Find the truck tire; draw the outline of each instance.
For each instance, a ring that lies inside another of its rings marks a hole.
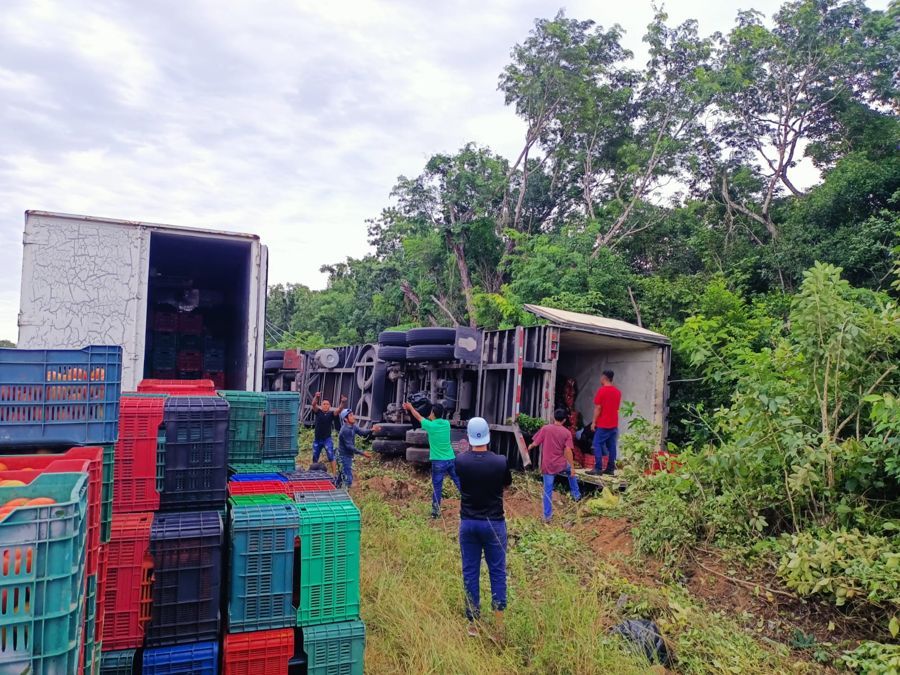
[[[406,432],[405,439],[407,444],[415,446],[428,446],[428,439],[427,432],[421,429],[411,429]]]
[[[406,336],[407,344],[411,346],[416,345],[451,345],[455,343],[456,337],[456,328],[427,327],[425,328],[417,328],[407,331]]]
[[[264,353],[264,361],[275,360],[283,360],[284,356],[284,350],[266,350]]]
[[[441,361],[454,360],[454,345],[418,345],[409,347],[406,351],[406,360],[414,362]]]
[[[277,371],[283,369],[283,359],[268,359],[263,362],[263,367],[264,371]]]
[[[378,337],[378,345],[388,346],[407,347],[407,334],[403,331],[382,331]]]
[[[380,454],[389,456],[396,455],[405,454],[407,446],[406,441],[391,439],[377,439],[373,441],[372,446],[373,451]]]
[[[430,450],[426,447],[408,447],[406,450],[406,460],[411,463],[416,464],[430,464]]]
[[[375,349],[371,347],[366,347],[359,356],[355,365],[356,371],[355,375],[357,385],[361,390],[366,391],[370,389],[374,378],[374,372],[377,359]]]
[[[364,393],[357,402],[355,407],[354,414],[358,419],[358,423],[361,428],[366,429],[370,428],[372,426],[371,415],[371,408],[372,398],[370,393]]]
[[[383,361],[392,362],[403,362],[407,360],[407,348],[398,346],[379,346],[378,351],[378,358]]]
[[[373,435],[377,438],[399,440],[404,440],[408,431],[412,428],[410,424],[382,423],[378,423],[380,430]]]

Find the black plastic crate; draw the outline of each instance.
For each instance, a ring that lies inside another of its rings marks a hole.
[[[151,531],[150,550],[154,564],[151,620],[146,630],[145,645],[151,647],[176,645],[217,639],[219,630],[223,560],[223,526],[221,514],[216,511],[156,513]]]
[[[227,450],[229,403],[219,396],[200,397],[174,396],[166,400],[164,411],[164,421],[166,432],[166,449],[163,488],[160,499],[160,508],[164,510],[182,510],[224,506],[227,498]]]
[[[333,481],[333,476],[325,471],[291,471],[287,472],[282,472],[282,474],[289,482],[298,481],[313,481],[324,480]]]

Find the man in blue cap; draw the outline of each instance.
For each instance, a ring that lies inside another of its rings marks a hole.
[[[351,487],[353,482],[352,468],[354,455],[360,455],[369,458],[370,454],[356,448],[355,441],[356,436],[367,438],[371,437],[372,433],[380,430],[379,425],[374,425],[370,431],[364,431],[358,426],[353,411],[344,408],[339,415],[342,425],[338,437],[339,443],[340,473],[338,485],[343,485],[348,491]]]
[[[480,615],[480,596],[479,581],[482,555],[487,563],[490,581],[492,601],[497,628],[502,630],[504,610],[507,602],[506,563],[507,535],[503,502],[503,489],[513,483],[506,457],[489,451],[490,431],[486,420],[477,416],[468,422],[467,431],[470,450],[457,456],[455,462],[461,492],[459,537],[461,552],[463,578],[466,596],[466,614],[470,622],[468,635],[477,636],[477,628],[474,622]]]

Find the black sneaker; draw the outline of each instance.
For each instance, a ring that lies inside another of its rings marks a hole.
[[[596,469],[592,469],[585,472],[586,475],[599,476],[603,474],[603,472],[602,471],[595,468]]]

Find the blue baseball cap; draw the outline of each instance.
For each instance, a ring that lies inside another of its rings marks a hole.
[[[344,421],[348,415],[350,415],[352,412],[349,408],[341,411],[339,416],[341,421]]]
[[[468,440],[471,446],[483,446],[490,444],[490,433],[489,426],[486,420],[480,417],[476,417],[469,420],[467,426],[467,430]]]

